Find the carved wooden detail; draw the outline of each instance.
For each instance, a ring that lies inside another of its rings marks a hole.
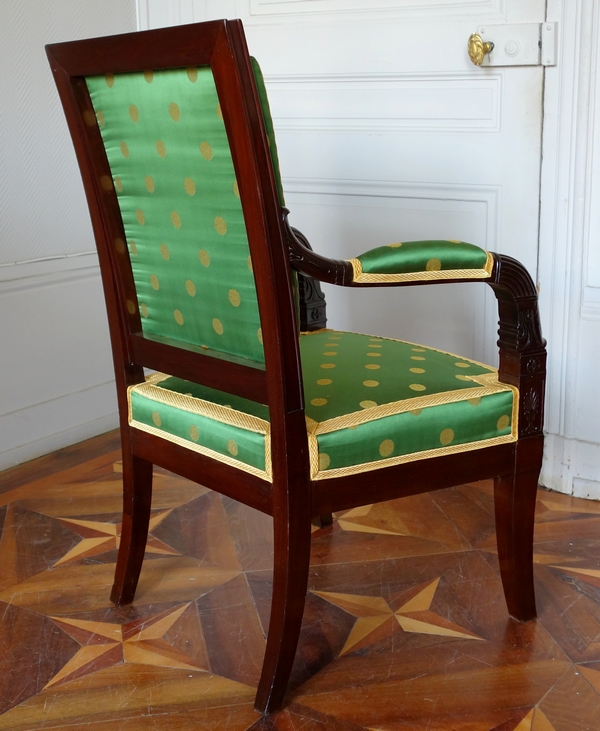
[[[533,436],[543,433],[543,412],[546,366],[546,343],[542,336],[535,285],[527,271],[519,262],[507,256],[495,254],[495,265],[490,284],[497,296],[499,308],[499,337],[500,359],[499,376],[501,380],[519,387],[520,393],[519,422],[519,436]]]
[[[301,331],[311,331],[320,329],[326,327],[327,320],[326,315],[326,301],[318,280],[308,276],[298,273],[299,306],[300,312],[300,327]]]

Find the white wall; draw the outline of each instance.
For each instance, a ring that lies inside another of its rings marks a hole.
[[[542,477],[544,485],[578,496],[600,499],[600,384],[598,362],[600,354],[600,77],[596,74],[600,57],[600,8],[595,0],[548,0],[548,19],[560,21],[559,65],[546,71],[545,119],[540,252],[541,305],[544,331],[549,343],[549,378],[547,394],[547,439]]]
[[[99,274],[89,218],[75,157],[44,50],[45,43],[130,31],[136,28],[136,0],[58,0],[3,2],[0,19],[0,382],[0,470],[112,428],[117,424],[113,374]]]

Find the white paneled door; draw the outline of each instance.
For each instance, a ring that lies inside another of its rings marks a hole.
[[[179,3],[143,0],[142,24],[154,25],[224,17],[240,17],[244,22],[251,53],[257,57],[264,71],[276,129],[284,184],[292,224],[303,230],[316,250],[337,258],[349,258],[375,246],[396,241],[435,238],[460,239],[522,259],[535,279],[537,263],[543,92],[543,66],[476,67],[466,54],[469,35],[483,25],[544,22],[545,0],[183,0]],[[495,350],[494,297],[483,284],[356,291],[326,288],[330,326],[416,340],[494,362]]]

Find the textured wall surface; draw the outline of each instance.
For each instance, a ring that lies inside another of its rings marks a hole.
[[[47,3],[36,0],[0,0],[0,265],[84,252],[93,249],[89,220],[72,148],[44,50],[47,43],[135,30],[136,24],[135,0],[53,0]]]
[[[80,177],[67,127],[44,51],[46,43],[136,30],[136,0],[51,0],[0,0],[0,374],[0,470],[116,427],[116,403],[108,334],[96,254]]]

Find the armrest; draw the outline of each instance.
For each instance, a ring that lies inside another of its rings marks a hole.
[[[460,241],[436,240],[400,242],[378,247],[349,260],[353,268],[353,282],[357,284],[393,284],[407,282],[431,282],[439,280],[478,279],[486,279],[491,276],[493,265],[493,255],[471,244]]]
[[[333,260],[315,253],[306,239],[299,231],[291,227],[287,219],[288,211],[283,209],[285,227],[287,234],[291,265],[298,271],[321,281],[344,286],[396,285],[471,280],[485,280],[491,277],[494,264],[493,255],[471,244],[459,241],[424,241],[395,243],[370,250],[350,260]]]

